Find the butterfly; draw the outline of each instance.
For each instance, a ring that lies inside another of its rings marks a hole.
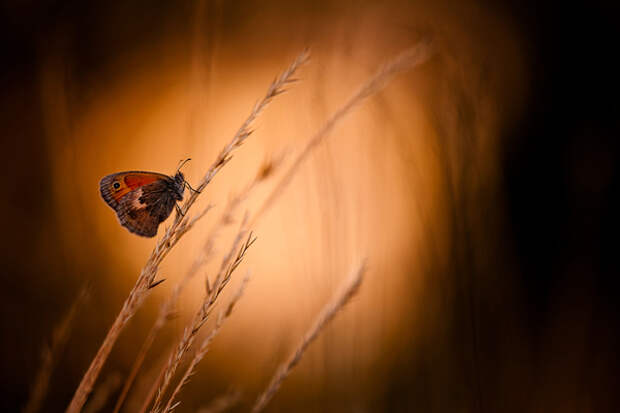
[[[105,202],[116,212],[121,225],[127,228],[132,233],[146,237],[154,237],[157,233],[159,224],[167,219],[175,206],[180,213],[177,202],[182,200],[184,191],[186,186],[193,190],[185,180],[184,175],[179,171],[180,165],[173,177],[161,173],[141,171],[128,171],[111,174],[102,178],[99,185],[100,193]]]

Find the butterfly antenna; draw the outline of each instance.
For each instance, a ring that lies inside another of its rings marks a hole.
[[[184,183],[184,185],[190,189],[192,191],[196,193],[200,193],[202,191],[195,190],[183,177]],[[180,165],[178,166],[177,171],[178,172],[184,164],[191,160],[191,158],[186,158],[188,159],[182,160],[180,161]]]
[[[184,164],[191,160],[191,158],[187,158],[187,159],[182,160],[179,162],[179,166],[177,168],[177,173],[184,165]]]

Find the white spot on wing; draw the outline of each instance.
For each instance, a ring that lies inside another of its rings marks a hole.
[[[136,190],[132,193],[133,200],[131,205],[136,209],[141,209],[146,207],[146,204],[141,202],[140,198],[142,195],[142,190],[141,188]]]

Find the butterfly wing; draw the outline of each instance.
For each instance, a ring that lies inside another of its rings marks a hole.
[[[156,235],[159,224],[169,216],[176,202],[170,190],[172,178],[162,174],[138,171],[128,171],[105,176],[100,182],[100,191],[101,195],[108,205],[114,209],[121,224],[131,232],[146,237],[152,237]]]

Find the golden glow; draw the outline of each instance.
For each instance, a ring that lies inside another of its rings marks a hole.
[[[451,123],[437,130],[436,109],[452,110],[449,104],[455,92],[449,82],[468,88],[454,73],[476,69],[467,64],[455,69],[449,55],[438,58],[413,73],[400,76],[380,95],[367,101],[343,121],[308,160],[285,193],[253,228],[258,239],[235,276],[238,281],[248,269],[253,276],[244,298],[214,346],[210,360],[236,383],[265,381],[256,368],[279,355],[301,336],[317,311],[357,260],[367,256],[370,272],[359,296],[322,339],[330,343],[329,349],[317,343],[300,369],[308,374],[328,357],[335,372],[367,369],[377,360],[398,356],[385,351],[398,348],[401,331],[417,329],[415,318],[401,310],[415,303],[421,292],[421,252],[440,251],[447,238],[442,225],[446,157],[437,151],[441,140],[454,134]],[[93,257],[80,257],[81,244],[90,238],[97,240],[110,283],[127,292],[156,241],[138,237],[119,226],[113,213],[98,196],[98,181],[104,175],[125,170],[145,170],[171,174],[180,159],[193,158],[183,169],[190,184],[198,181],[222,147],[231,138],[271,80],[305,45],[304,39],[291,39],[283,50],[263,47],[251,54],[235,41],[220,45],[202,70],[191,57],[188,39],[183,38],[133,57],[139,70],[121,66],[92,90],[82,107],[69,108],[61,85],[62,62],[51,57],[42,75],[43,95],[47,103],[48,132],[53,153],[56,210],[65,232],[68,255],[87,261]],[[312,43],[313,58],[287,93],[277,98],[255,125],[256,131],[206,190],[195,210],[212,203],[217,204],[204,221],[181,241],[159,270],[167,280],[151,299],[160,302],[167,291],[182,277],[229,197],[250,182],[263,160],[285,151],[289,162],[315,130],[384,60],[415,41],[416,36],[407,36],[379,11],[362,16],[364,31],[354,21],[321,28]],[[482,159],[480,173],[486,176],[494,171],[494,142],[503,118],[490,108],[504,92],[489,98],[473,125],[482,138],[478,147],[466,149]],[[172,324],[180,331],[203,295],[203,274],[198,275],[179,304],[182,316]],[[207,268],[207,275],[214,272],[238,224],[234,224],[219,239],[216,258]],[[448,39],[475,55],[477,49],[457,26],[456,34],[448,33]],[[270,180],[243,207],[255,211],[274,183]],[[432,230],[434,246],[422,244]],[[519,58],[516,52],[503,51],[513,61]],[[333,40],[340,29],[350,34]],[[506,88],[514,90],[509,78]]]

